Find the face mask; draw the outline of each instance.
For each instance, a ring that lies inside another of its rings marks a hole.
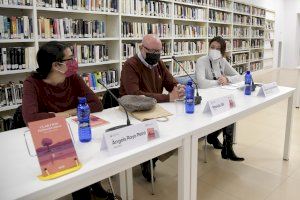
[[[146,56],[145,61],[150,65],[154,65],[158,63],[160,59],[160,54],[154,53],[146,53]]]
[[[222,56],[220,51],[219,50],[211,49],[209,51],[209,57],[213,60],[217,60],[221,58]]]
[[[78,64],[76,60],[72,59],[73,60],[68,60],[64,62],[67,68],[67,71],[62,74],[65,74],[66,77],[69,77],[77,73],[78,69]],[[58,70],[58,71],[62,72],[59,70]]]

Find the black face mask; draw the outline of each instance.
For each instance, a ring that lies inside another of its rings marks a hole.
[[[160,54],[154,53],[146,53],[146,56],[145,61],[150,65],[154,65],[158,63],[160,59]]]

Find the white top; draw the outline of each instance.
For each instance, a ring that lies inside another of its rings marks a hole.
[[[210,63],[210,59],[208,55],[206,56],[201,57],[197,60],[196,67],[196,77],[199,88],[207,88],[215,86],[218,86],[218,80],[213,80],[213,75]],[[241,77],[237,71],[231,66],[225,58],[221,58],[221,59],[214,61],[212,61],[212,67],[216,77],[217,78],[221,76],[221,71],[228,79],[230,83],[236,83],[241,81]]]

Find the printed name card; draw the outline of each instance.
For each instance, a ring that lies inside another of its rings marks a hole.
[[[266,97],[270,96],[279,92],[279,87],[278,87],[276,82],[271,82],[273,83],[263,84],[258,93],[257,96],[262,96]]]
[[[234,107],[235,107],[235,103],[234,96],[232,95],[227,95],[225,96],[210,100],[206,103],[206,105],[204,109],[204,113],[211,113],[213,116],[216,115],[220,114],[229,110]]]
[[[102,140],[101,147],[100,151],[101,150],[106,150],[108,151],[110,155],[115,155],[122,152],[132,149],[139,146],[143,145],[152,140],[159,137],[159,130],[157,122],[154,120],[150,120],[134,125],[133,125],[119,129],[104,133]]]

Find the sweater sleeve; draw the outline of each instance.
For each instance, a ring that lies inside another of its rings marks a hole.
[[[200,88],[209,88],[211,87],[218,86],[218,82],[217,80],[213,80],[209,79],[206,77],[206,73],[205,71],[207,67],[207,64],[203,58],[204,57],[197,59],[196,68],[196,77],[199,89]]]
[[[239,73],[232,67],[226,59],[224,59],[224,71],[225,75],[228,79],[230,83],[236,83],[241,81],[241,77]]]
[[[173,88],[176,86],[177,86],[178,83],[169,71],[163,62],[161,60],[161,64],[162,70],[164,74],[163,86],[168,92],[172,92]]]
[[[167,94],[153,93],[147,92],[143,92],[139,87],[139,76],[138,74],[131,65],[127,62],[126,61],[122,69],[121,76],[121,83],[125,90],[127,95],[143,95],[154,98],[159,102],[168,102],[169,100],[169,95]]]
[[[103,110],[103,107],[101,102],[97,96],[95,94],[86,84],[82,78],[78,75],[76,75],[76,78],[79,84],[79,88],[81,89],[80,94],[82,96],[86,97],[88,105],[89,105],[91,113],[92,112],[99,112]]]
[[[23,85],[23,89],[22,108],[22,113],[23,119],[27,126],[28,122],[31,122],[49,118],[55,117],[55,114],[53,113],[43,112],[39,112],[38,107],[38,95],[36,90],[35,90],[33,82],[29,80],[25,80]]]

